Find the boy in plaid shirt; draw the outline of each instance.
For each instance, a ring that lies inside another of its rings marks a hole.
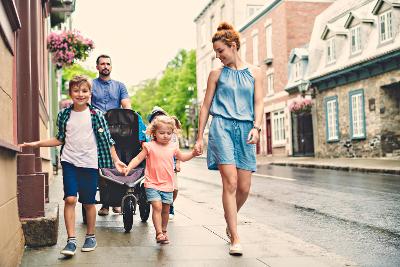
[[[114,141],[111,137],[108,127],[102,112],[92,107],[89,103],[91,95],[91,85],[88,79],[83,76],[75,76],[69,83],[69,94],[73,102],[71,106],[59,112],[57,120],[58,132],[56,138],[45,140],[26,143],[19,145],[22,147],[27,146],[35,148],[40,147],[50,147],[62,145],[61,152],[61,163],[63,171],[64,199],[65,204],[64,209],[64,216],[66,228],[68,236],[67,244],[61,253],[67,256],[73,256],[76,251],[77,244],[75,233],[75,208],[77,200],[77,195],[79,192],[79,200],[86,209],[87,219],[87,232],[83,246],[81,250],[85,252],[92,251],[96,248],[97,244],[96,239],[94,234],[96,217],[95,198],[99,176],[98,168],[113,168],[113,160],[117,169],[122,172],[126,166],[124,163],[119,160],[114,147]]]

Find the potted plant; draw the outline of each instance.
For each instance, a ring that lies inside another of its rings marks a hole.
[[[55,63],[57,68],[60,68],[74,64],[78,60],[84,60],[88,57],[90,52],[94,49],[94,45],[93,41],[88,38],[83,37],[78,31],[63,31],[61,32],[54,32],[50,33],[47,39],[47,48],[52,54],[53,63]]]
[[[289,111],[297,114],[306,113],[310,113],[311,111],[312,105],[312,101],[313,100],[300,97],[299,97],[295,99],[289,104]]]

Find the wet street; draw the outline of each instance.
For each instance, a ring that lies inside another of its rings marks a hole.
[[[400,176],[316,169],[287,167],[266,165],[258,168],[257,174],[253,175],[251,194],[250,198],[241,212],[244,215],[288,233],[308,242],[312,243],[351,260],[362,266],[400,266]],[[201,195],[202,201],[208,202],[212,198],[210,192],[215,191],[220,182],[219,173],[203,169],[205,162],[199,159],[190,163],[190,167],[185,166],[181,175],[196,183],[182,193],[194,198]]]
[[[400,266],[400,177],[387,175],[275,166],[268,165],[260,167],[253,177],[251,195],[239,215],[239,231],[245,252],[243,257],[238,258],[227,255],[228,247],[221,200],[221,185],[219,172],[207,170],[205,159],[198,158],[183,164],[179,179],[180,190],[176,204],[176,217],[168,226],[171,244],[166,246],[157,245],[154,239],[155,233],[150,218],[147,223],[141,223],[139,215],[135,215],[133,230],[129,234],[124,233],[122,216],[111,213],[107,217],[97,217],[96,230],[99,245],[94,252],[84,253],[79,251],[72,259],[65,259],[58,253],[65,243],[66,237],[62,214],[62,184],[59,179],[52,184],[50,196],[60,203],[60,227],[57,245],[50,248],[26,249],[21,266],[131,266],[137,264],[141,266],[319,266]],[[78,249],[85,232],[79,210],[77,210]]]

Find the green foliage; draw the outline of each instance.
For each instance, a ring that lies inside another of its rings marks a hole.
[[[62,94],[67,94],[68,96],[68,84],[65,83],[69,81],[70,80],[71,80],[73,76],[78,75],[84,75],[92,79],[96,78],[97,74],[97,73],[87,69],[78,64],[74,64],[66,68],[65,66],[63,69],[62,76]]]
[[[168,63],[161,78],[158,80],[154,79],[143,82],[144,84],[134,88],[135,93],[132,99],[132,108],[140,113],[145,120],[153,107],[154,106],[160,106],[170,114],[178,117],[184,127],[188,123],[185,112],[185,105],[192,105],[191,100],[197,98],[196,79],[196,56],[194,50],[187,51],[185,50],[180,50],[173,60]]]

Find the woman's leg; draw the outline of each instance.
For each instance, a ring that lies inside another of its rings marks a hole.
[[[223,187],[222,199],[225,216],[226,221],[231,234],[231,243],[234,244],[240,243],[240,242],[237,230],[237,204],[236,197],[238,177],[237,168],[233,165],[224,165],[219,165],[219,170],[221,175]]]
[[[87,235],[93,235],[95,232],[96,212],[96,209],[94,204],[84,204],[84,207],[86,211],[87,225]]]
[[[251,183],[251,178],[252,172],[250,171],[241,169],[237,169],[237,173],[238,177],[237,182],[236,201],[237,207],[237,211],[241,210],[240,209],[246,201],[248,197],[250,189]]]
[[[65,201],[64,212],[64,216],[65,224],[67,232],[68,237],[75,237],[75,208],[77,200],[77,197],[73,196],[69,196],[65,198],[64,203]]]

